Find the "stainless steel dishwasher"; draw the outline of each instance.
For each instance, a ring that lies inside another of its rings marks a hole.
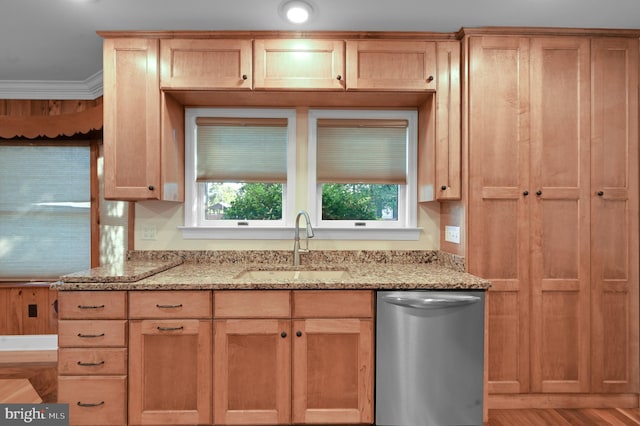
[[[376,426],[430,426],[453,425],[482,425],[483,415],[484,291],[379,291],[377,296],[376,345]]]

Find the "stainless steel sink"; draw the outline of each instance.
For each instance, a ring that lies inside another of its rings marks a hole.
[[[241,279],[258,280],[262,279],[273,280],[339,280],[349,278],[350,274],[348,270],[344,269],[333,270],[246,270],[233,277],[236,279]]]

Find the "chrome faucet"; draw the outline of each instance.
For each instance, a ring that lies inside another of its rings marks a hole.
[[[293,250],[294,254],[293,266],[299,266],[300,262],[300,253],[309,253],[308,244],[308,239],[314,237],[314,235],[309,216],[307,212],[302,210],[297,213],[295,221],[294,246]],[[300,235],[299,224],[301,216],[304,216],[306,223],[306,230],[305,243],[304,248],[300,248]]]

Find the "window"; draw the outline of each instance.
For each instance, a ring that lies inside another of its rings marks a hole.
[[[416,163],[417,147],[417,114],[413,111],[349,110],[310,110],[309,116],[309,204],[315,227],[334,231],[330,234],[338,238],[355,239],[379,238],[386,239],[417,239]]]
[[[183,232],[184,238],[289,238],[284,227],[292,225],[293,196],[295,189],[295,111],[282,109],[236,109],[195,108],[186,110],[185,225]]]
[[[91,190],[90,167],[90,146],[27,145],[23,144],[2,144],[0,151],[0,278],[15,280],[46,279],[56,278],[61,275],[90,268],[91,260],[91,227],[90,206]]]

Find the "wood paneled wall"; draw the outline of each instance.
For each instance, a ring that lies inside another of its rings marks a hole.
[[[84,111],[102,104],[102,97],[95,100],[28,100],[0,99],[0,116],[49,116],[74,113]]]
[[[54,304],[57,298],[57,291],[49,289],[48,284],[38,285],[6,285],[0,286],[0,335],[57,334],[57,314]]]
[[[76,100],[0,100],[0,138],[8,138],[23,137],[29,139],[69,137],[80,135],[87,137],[98,133],[103,126],[102,97],[94,101]]]

